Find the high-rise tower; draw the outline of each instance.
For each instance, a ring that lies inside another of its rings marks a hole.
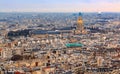
[[[84,26],[83,22],[82,15],[83,14],[79,13],[79,16],[77,20],[77,24],[75,34],[85,34]]]

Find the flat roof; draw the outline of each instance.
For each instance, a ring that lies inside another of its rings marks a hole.
[[[67,47],[82,47],[84,45],[80,43],[68,43],[64,45]]]

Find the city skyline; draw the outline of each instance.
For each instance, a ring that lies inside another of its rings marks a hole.
[[[100,1],[96,0],[74,0],[76,1],[72,0],[58,0],[60,1],[56,0],[28,0],[30,1],[26,0],[25,1],[23,0],[1,0],[0,5],[0,12],[79,12],[77,11],[86,12],[120,12],[120,1],[118,0],[98,0]]]

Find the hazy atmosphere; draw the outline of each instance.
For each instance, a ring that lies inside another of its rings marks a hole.
[[[97,11],[106,12],[120,12],[120,0],[0,0],[0,12],[76,12],[80,11],[85,12],[99,12]]]

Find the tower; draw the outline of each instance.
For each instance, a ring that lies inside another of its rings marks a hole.
[[[98,67],[103,66],[104,59],[102,58],[104,57],[98,56],[97,59],[97,65],[100,66]]]
[[[84,34],[85,33],[84,26],[83,22],[82,15],[80,12],[77,20],[77,24],[75,34]]]

